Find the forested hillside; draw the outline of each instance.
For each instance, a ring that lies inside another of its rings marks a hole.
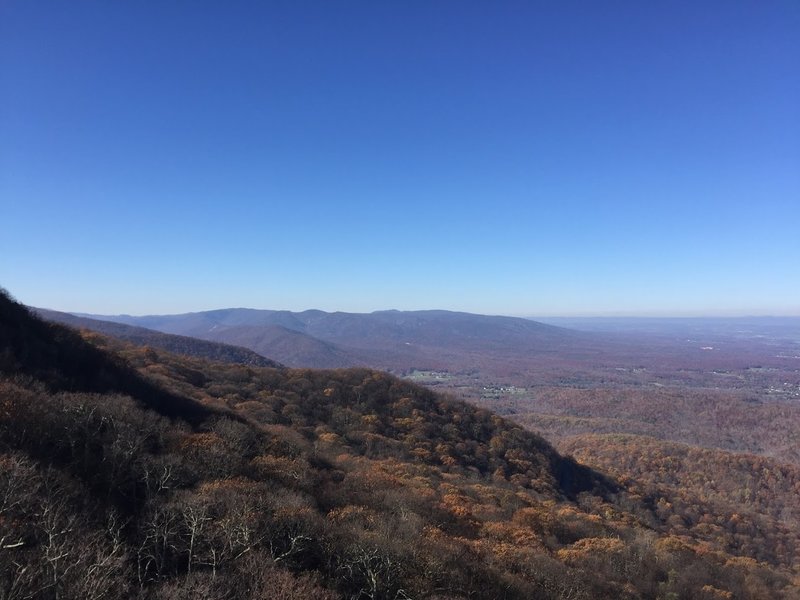
[[[77,316],[63,312],[41,309],[34,309],[37,314],[47,320],[67,325],[79,329],[86,329],[127,341],[140,346],[149,346],[169,352],[224,362],[264,367],[276,367],[281,365],[247,348],[185,336],[168,334],[141,327]]]
[[[800,563],[800,468],[761,456],[694,447],[643,436],[625,435],[589,435],[574,438],[563,444],[562,448],[575,454],[578,459],[618,478],[626,488],[653,505],[658,516],[673,532],[705,540],[715,547],[773,564],[796,566]]]
[[[690,527],[681,527],[647,494],[647,482],[628,477],[615,481],[558,454],[545,440],[494,414],[378,372],[362,369],[322,371],[248,367],[176,355],[46,323],[6,296],[0,294],[0,598],[94,598],[357,599],[702,598],[798,598],[797,565],[789,553],[755,555],[746,544],[722,544]]]
[[[537,389],[535,399],[526,398],[522,401],[498,403],[514,414],[514,420],[556,443],[585,434],[627,433],[647,436],[694,445],[731,451],[762,454],[790,464],[800,465],[800,402],[749,390],[732,390],[728,388],[672,385],[668,387],[624,386],[604,386],[599,383],[596,387],[570,388],[545,387]]]

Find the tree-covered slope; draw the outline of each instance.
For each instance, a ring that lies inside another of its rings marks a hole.
[[[263,367],[277,367],[281,365],[247,348],[185,336],[168,334],[141,327],[77,316],[67,313],[43,309],[34,309],[37,314],[47,320],[67,325],[79,329],[86,329],[133,343],[139,346],[148,346],[174,353],[217,361]]]
[[[629,490],[652,504],[664,530],[704,540],[720,550],[731,551],[765,562],[797,567],[800,563],[800,468],[762,456],[696,447],[645,436],[612,434],[577,436],[563,443],[562,448],[572,453],[583,462],[613,475],[623,481]]]
[[[228,599],[579,598],[793,598],[796,591],[789,567],[763,563],[712,548],[689,535],[666,535],[654,510],[593,471],[557,454],[544,440],[495,415],[378,372],[362,369],[323,371],[259,368],[212,362],[134,346],[95,334],[81,335],[57,325],[45,324],[4,296],[0,310],[0,598],[224,598]]]
[[[0,372],[10,376],[28,378],[41,384],[51,391],[126,394],[164,415],[192,420],[205,418],[209,411],[206,407],[154,385],[134,369],[120,356],[103,351],[85,340],[73,329],[45,321],[37,317],[24,306],[16,302],[0,288]]]

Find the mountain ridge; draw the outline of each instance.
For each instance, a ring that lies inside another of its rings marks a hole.
[[[473,366],[475,352],[512,356],[550,352],[557,348],[568,349],[594,339],[596,334],[578,332],[517,317],[482,315],[456,311],[436,310],[403,311],[383,310],[369,313],[329,312],[314,309],[298,312],[241,308],[229,308],[171,315],[91,315],[92,318],[144,327],[171,334],[188,336],[246,347],[288,366],[318,368],[352,366],[399,369],[430,366],[461,369]],[[280,338],[281,348],[273,350],[266,341]],[[295,332],[279,331],[276,327]]]

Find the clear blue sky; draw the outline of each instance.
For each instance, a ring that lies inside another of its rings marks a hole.
[[[72,2],[4,0],[0,9],[0,282],[25,303],[64,310],[104,313],[163,313],[226,307],[349,310],[442,308],[504,314],[800,314],[800,1],[641,2],[201,1]]]

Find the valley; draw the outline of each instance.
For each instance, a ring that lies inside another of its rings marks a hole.
[[[173,324],[165,318],[121,318],[123,325],[38,310],[42,316],[80,327],[85,342],[120,357],[159,390],[169,390],[165,405],[150,410],[186,413],[195,432],[179,444],[210,465],[193,478],[206,486],[240,476],[257,485],[261,472],[288,487],[277,506],[262,489],[259,502],[274,506],[270,524],[289,537],[273,538],[262,560],[274,565],[271,576],[291,577],[290,586],[323,585],[314,593],[347,593],[353,598],[392,597],[402,585],[430,591],[430,579],[411,579],[403,564],[428,565],[438,551],[454,558],[440,575],[448,598],[470,597],[469,588],[486,598],[544,597],[549,598],[797,598],[800,593],[800,405],[796,339],[782,329],[742,337],[727,330],[699,331],[581,331],[522,320],[428,311],[422,314],[387,312],[364,316],[308,312],[299,326],[292,315],[235,310],[181,317]],[[265,329],[290,325],[291,344],[272,348],[267,369],[234,360],[244,350],[220,341],[266,341]],[[213,422],[221,418],[241,422],[265,435],[250,467],[223,456],[248,437]],[[153,598],[168,591],[170,581],[184,581],[193,559],[161,556],[172,565],[146,585]],[[324,530],[324,546],[368,562],[336,566],[323,548],[293,549],[292,530],[312,539]],[[346,369],[322,370],[278,365],[312,358],[309,340],[347,363]],[[365,592],[363,580],[343,580],[336,569],[352,569],[386,567],[373,597]],[[450,579],[472,560],[488,561],[489,569],[463,588]],[[214,346],[194,346],[185,334],[198,332],[199,322]],[[300,506],[306,516],[280,517],[285,502]],[[207,361],[207,353],[232,358],[225,363]],[[426,540],[415,558],[406,553],[422,539]],[[26,398],[29,392],[11,387],[11,397]],[[143,324],[162,327],[162,333],[138,328]],[[198,553],[197,572],[208,568]],[[368,497],[386,485],[392,492]],[[311,572],[316,579],[296,579]]]
[[[101,318],[134,326],[240,345],[287,366],[315,368],[362,366],[380,369],[505,415],[558,445],[583,434],[634,434],[717,449],[761,454],[800,465],[800,334],[800,318],[676,319],[615,318],[555,319],[541,323],[525,319],[435,311],[382,311],[366,314],[228,309],[201,313],[150,317],[106,316]],[[99,331],[103,328],[88,321],[84,325]]]

